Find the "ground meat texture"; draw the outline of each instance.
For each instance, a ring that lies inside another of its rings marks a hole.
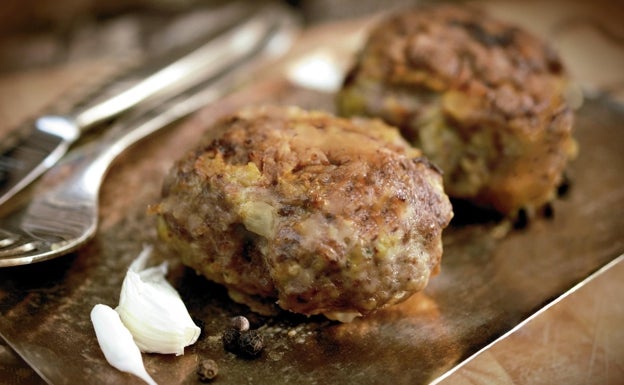
[[[532,210],[539,208],[554,198],[557,186],[561,183],[563,170],[577,150],[572,135],[573,113],[570,107],[571,86],[559,57],[546,44],[522,29],[497,20],[474,8],[456,5],[424,5],[383,20],[372,30],[347,77],[337,99],[339,113],[346,116],[362,115],[379,117],[400,128],[403,135],[444,171],[444,185],[449,196],[468,200],[514,217],[521,208]]]
[[[441,233],[452,217],[452,209],[443,189],[440,172],[403,139],[398,131],[377,120],[337,118],[322,112],[308,112],[298,108],[265,106],[245,109],[208,128],[200,143],[175,164],[164,181],[162,199],[155,210],[159,216],[159,235],[185,263],[209,279],[226,286],[232,298],[260,311],[259,301],[275,303],[285,310],[308,315],[321,314],[344,320],[402,300],[425,287],[431,275],[437,271],[442,252]]]

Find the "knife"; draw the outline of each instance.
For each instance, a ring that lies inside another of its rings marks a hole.
[[[279,17],[283,17],[284,6],[268,3],[260,7],[243,21],[228,29],[196,50],[150,75],[126,90],[95,104],[82,109],[78,108],[68,115],[48,115],[37,118],[32,128],[26,135],[0,148],[0,207],[58,161],[81,135],[90,129],[138,106],[166,100],[175,96],[197,84],[217,76],[234,63],[243,58],[262,36],[266,35]]]

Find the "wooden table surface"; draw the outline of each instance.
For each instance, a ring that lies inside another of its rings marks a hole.
[[[624,301],[621,294],[624,290],[624,261],[613,266],[481,353],[440,382],[447,384],[624,384]],[[624,101],[624,28],[618,21],[624,18],[624,6],[560,2],[551,2],[545,5],[540,2],[503,2],[484,3],[496,14],[529,26],[535,32],[548,37],[556,46],[587,92],[610,91],[616,100]],[[3,128],[14,126],[52,101],[62,97],[66,90],[92,76],[95,70],[103,77],[110,68],[95,59],[59,67],[32,69],[0,75],[0,120]],[[0,343],[0,375],[0,383],[13,384],[37,384],[42,382],[34,372],[25,366],[10,348]],[[624,170],[624,165],[614,165]]]

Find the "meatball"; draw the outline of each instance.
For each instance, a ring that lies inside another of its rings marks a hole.
[[[440,172],[403,139],[398,131],[377,120],[337,118],[322,112],[308,112],[295,107],[249,107],[224,119],[207,129],[199,144],[175,164],[164,181],[161,200],[155,208],[159,218],[159,235],[185,263],[209,279],[225,286],[234,300],[248,304],[254,311],[267,312],[262,303],[276,304],[283,309],[308,315],[321,314],[344,321],[405,299],[424,288],[432,274],[437,272],[442,252],[441,233],[452,217],[452,208],[443,188]]]
[[[571,106],[575,94],[557,54],[543,42],[520,28],[494,19],[476,8],[450,5],[427,5],[389,17],[373,28],[347,76],[337,98],[338,113],[345,116],[361,115],[378,117],[399,128],[406,139],[424,152],[427,157],[444,171],[444,187],[449,196],[469,201],[513,217],[522,209],[532,212],[554,199],[557,186],[562,182],[562,174],[567,163],[576,153],[576,144],[572,137],[573,113]]]

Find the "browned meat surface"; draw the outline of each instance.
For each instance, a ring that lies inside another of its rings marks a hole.
[[[353,315],[368,313],[385,305],[399,302],[425,287],[431,275],[437,272],[442,252],[441,233],[452,217],[451,206],[444,192],[439,171],[401,137],[398,131],[377,120],[340,119],[321,112],[307,112],[294,107],[253,107],[227,118],[208,128],[200,143],[174,165],[164,183],[162,200],[155,209],[159,216],[159,234],[183,262],[208,278],[227,287],[232,298],[248,304],[257,311],[263,311],[261,303],[276,303],[283,309],[309,315],[322,314],[347,321]]]
[[[362,115],[379,117],[400,128],[404,136],[444,171],[444,185],[449,196],[469,200],[479,205],[491,207],[512,217],[522,208],[533,210],[552,200],[568,160],[575,155],[576,148],[572,136],[573,113],[567,100],[571,88],[558,55],[542,41],[520,28],[497,20],[476,9],[449,5],[438,6],[422,6],[386,19],[373,29],[350,72],[338,97],[338,111],[345,116]]]

